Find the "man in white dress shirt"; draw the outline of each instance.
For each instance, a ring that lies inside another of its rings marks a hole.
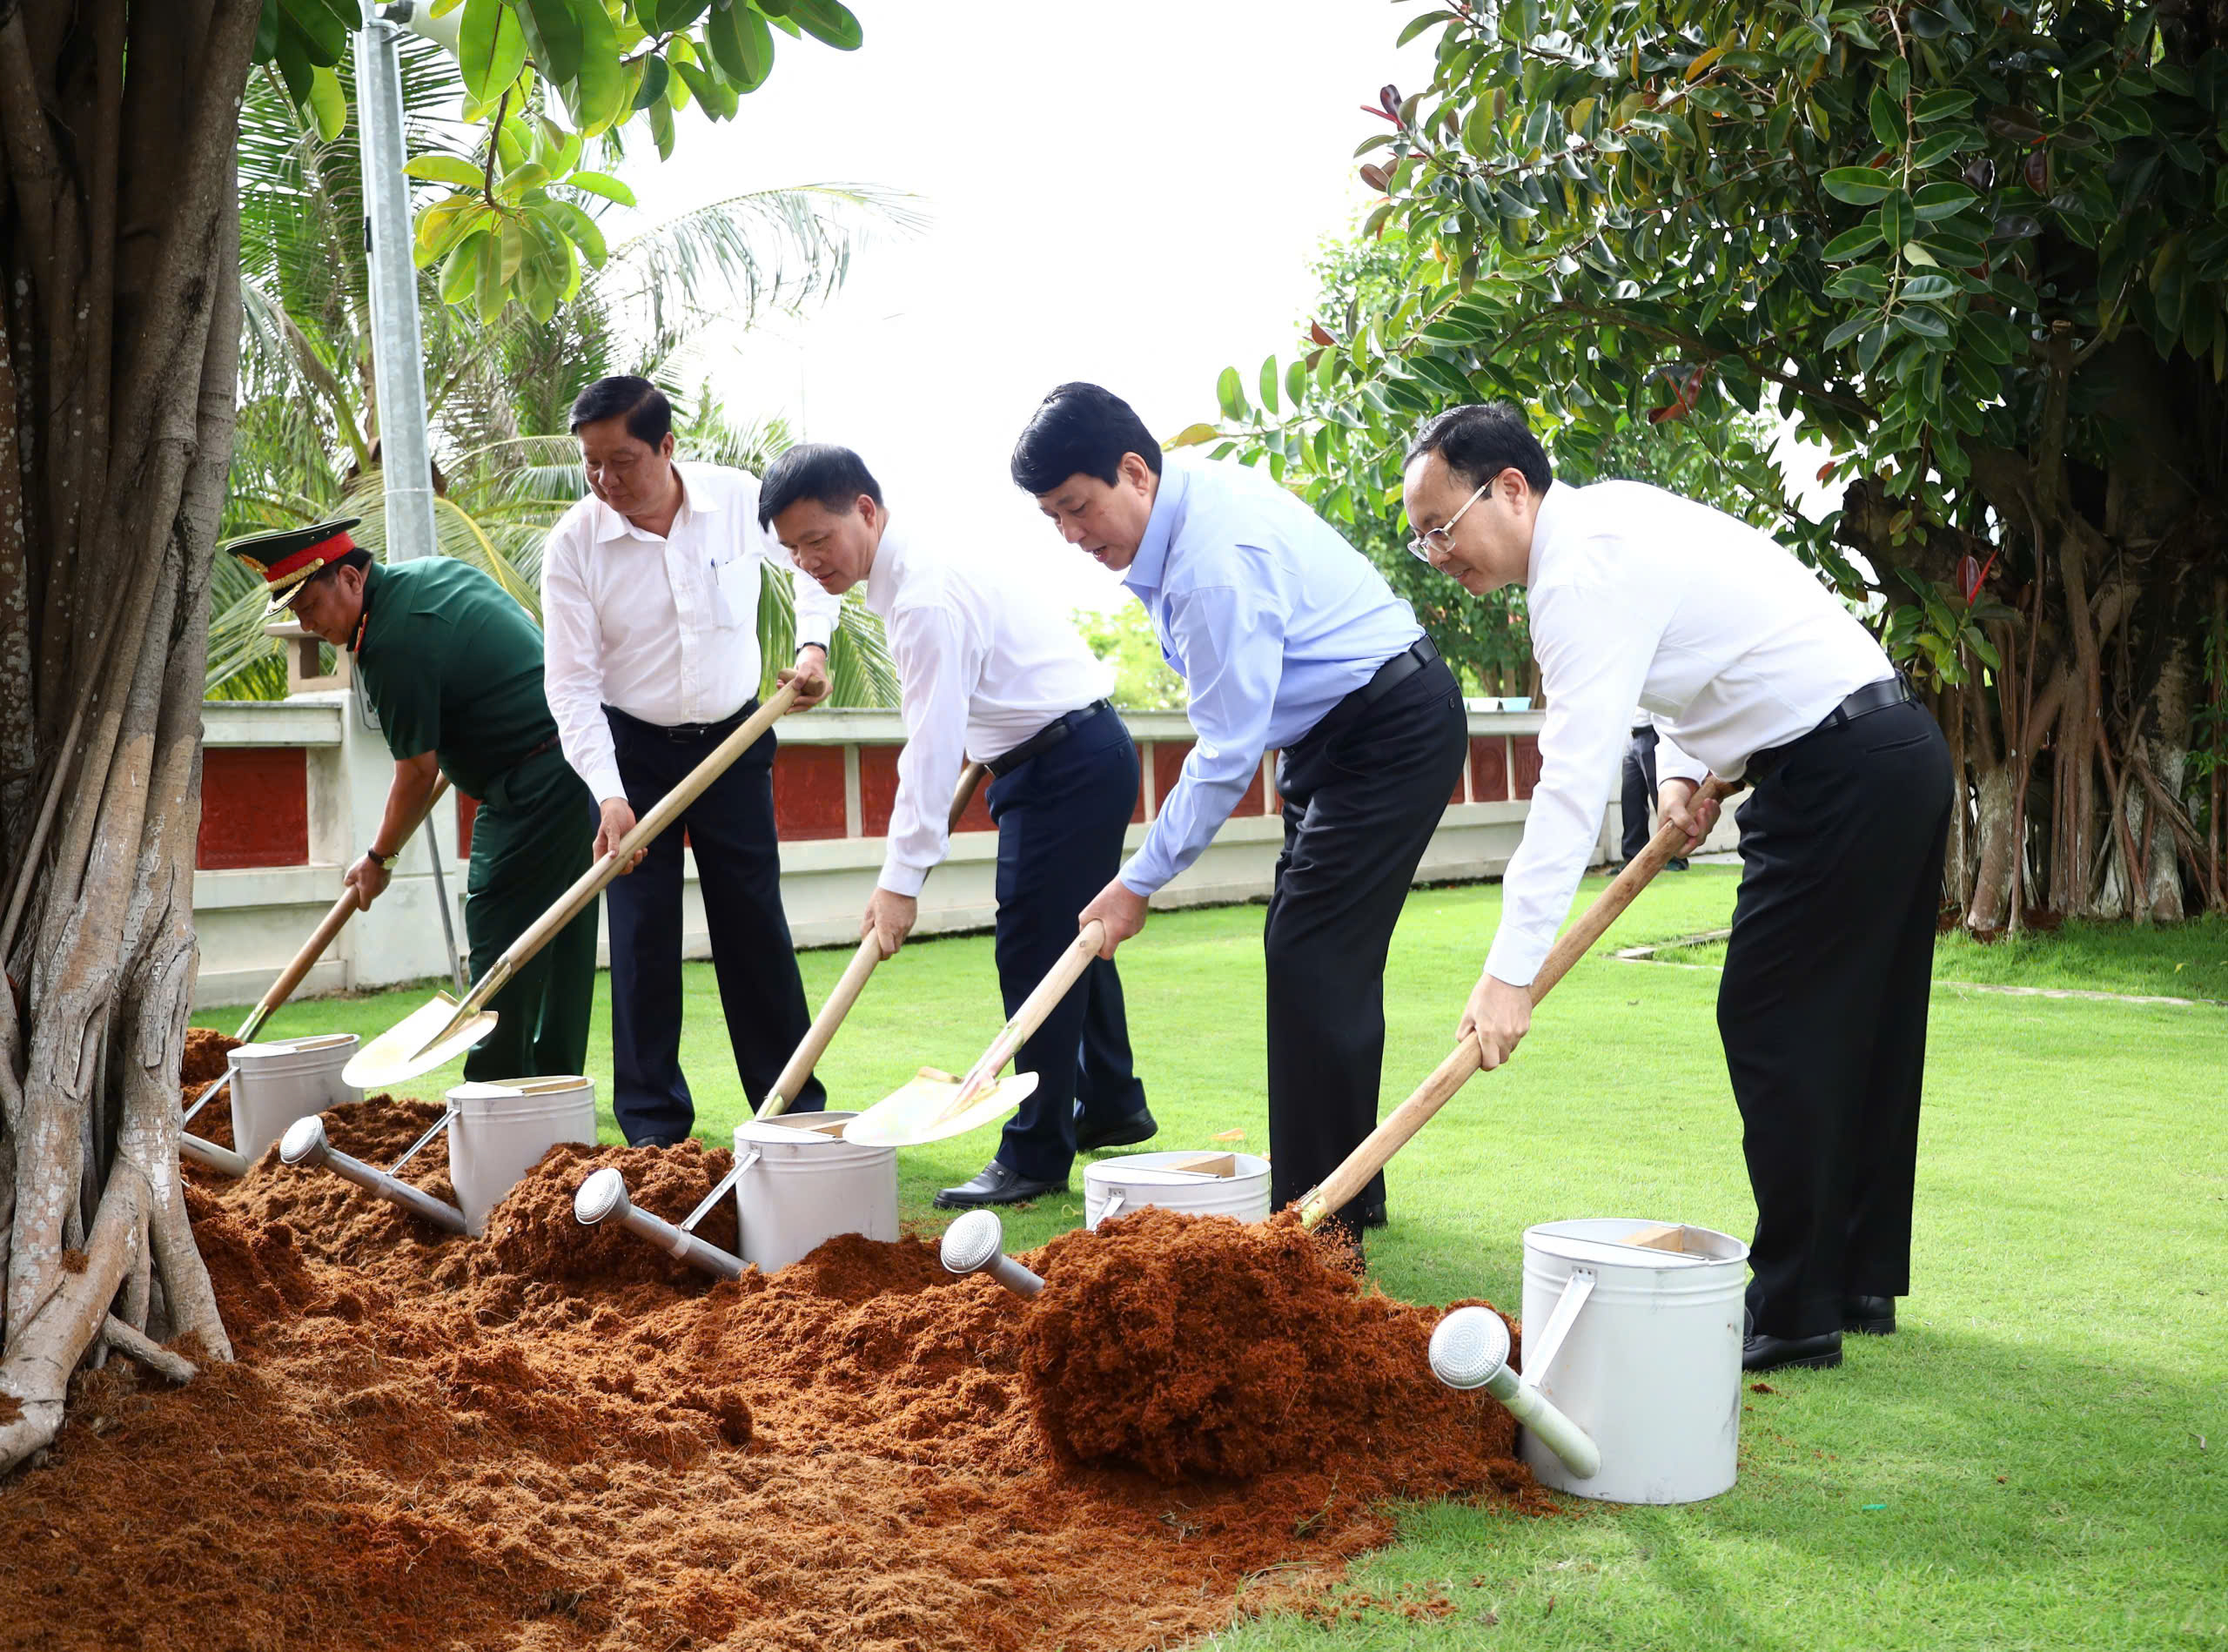
[[[1285,830],[1264,929],[1272,1203],[1281,1207],[1333,1172],[1375,1126],[1384,1049],[1383,978],[1390,942],[1419,861],[1461,776],[1468,733],[1456,682],[1409,610],[1377,569],[1302,501],[1264,473],[1238,463],[1168,460],[1129,404],[1097,385],[1058,386],[1039,406],[1016,447],[1010,473],[1071,543],[1119,574],[1151,618],[1165,658],[1188,682],[1190,718],[1198,735],[1137,851],[1079,915],[1107,924],[1107,953],[1144,925],[1149,897],[1190,866],[1260,776],[1265,752],[1279,752],[1275,778]],[[1361,1230],[1386,1219],[1381,1176],[1331,1218],[1359,1250]]]
[[[864,580],[866,605],[883,619],[900,673],[906,732],[883,867],[860,927],[878,933],[885,957],[900,947],[916,923],[918,890],[948,848],[948,800],[970,753],[991,771],[989,806],[999,832],[995,952],[1006,1011],[1011,1014],[1075,939],[1074,914],[1116,870],[1139,788],[1137,753],[1109,701],[1114,673],[1092,655],[1044,590],[1018,570],[894,525],[877,482],[854,451],[814,444],[788,450],[768,470],[757,509],[803,570],[836,595]],[[1119,979],[1111,960],[1097,959],[1018,1054],[1017,1069],[1038,1075],[1038,1086],[1005,1130],[997,1155],[975,1179],[936,1195],[943,1208],[1010,1204],[1064,1190],[1077,1152],[1145,1141],[1156,1130],[1132,1067]]]
[[[1502,919],[1457,1036],[1478,1036],[1487,1068],[1507,1059],[1529,1029],[1531,983],[1567,912],[1599,825],[1635,702],[1658,726],[1659,808],[1697,843],[1715,821],[1715,806],[1692,801],[1707,772],[1751,786],[1739,817],[1743,868],[1717,1011],[1757,1206],[1746,1368],[1839,1365],[1842,1332],[1891,1333],[1896,1297],[1908,1293],[1912,1204],[1932,953],[1953,788],[1945,740],[1865,628],[1776,541],[1722,513],[1636,482],[1560,485],[1520,411],[1503,404],[1455,407],[1426,425],[1407,455],[1404,493],[1419,554],[1476,594],[1521,582],[1547,701],[1541,763],[1520,848],[1505,872]]]
[[[674,461],[670,404],[648,379],[617,376],[590,384],[571,410],[592,493],[562,517],[545,544],[542,580],[547,695],[567,757],[599,802],[598,858],[755,710],[762,668],[756,621],[764,565],[781,564],[795,585],[798,708],[826,696],[825,655],[841,602],[795,574],[781,546],[756,521],[757,480],[741,470]],[[762,1097],[809,1027],[809,1017],[782,903],[770,773],[776,743],[770,731],[724,772],[608,890],[616,1119],[630,1145],[670,1145],[693,1132],[694,1103],[681,1065],[683,835],[695,859],[722,1004],[738,1072],[753,1105]],[[825,1091],[815,1078],[791,1104],[795,1111],[824,1108]]]

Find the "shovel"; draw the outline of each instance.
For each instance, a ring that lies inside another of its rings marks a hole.
[[[923,1067],[910,1082],[846,1124],[844,1140],[867,1145],[909,1146],[929,1143],[977,1129],[1017,1107],[1037,1088],[1037,1075],[1026,1072],[1001,1079],[1000,1073],[1078,980],[1104,944],[1104,925],[1096,920],[1085,926],[966,1075],[960,1077]]]
[[[1356,1197],[1379,1170],[1482,1065],[1482,1054],[1476,1038],[1465,1038],[1439,1065],[1421,1085],[1372,1132],[1323,1183],[1299,1201],[1301,1224],[1311,1230]],[[1535,1006],[1601,937],[1664,865],[1685,849],[1685,836],[1674,823],[1664,823],[1641,855],[1633,860],[1558,941],[1527,990]],[[1740,789],[1712,776],[1697,793],[1697,801],[1721,801]]]
[[[460,1002],[444,991],[364,1046],[343,1071],[345,1082],[366,1090],[385,1089],[442,1066],[487,1036],[498,1017],[484,1007],[524,964],[577,917],[642,849],[661,833],[794,703],[798,690],[795,682],[783,686],[719,744],[684,780],[648,810],[610,852],[593,865],[502,954]]]
[[[882,956],[876,936],[870,932],[862,939],[853,958],[805,1036],[754,1115],[762,1121],[784,1113],[822,1058]],[[961,771],[949,813],[949,829],[955,831],[986,771],[982,764],[970,762]]]
[[[359,907],[357,890],[350,884],[319,923],[315,930],[242,1022],[235,1038],[241,1044],[252,1043],[269,1017],[289,998]],[[205,1087],[183,1115],[181,1129],[230,1085],[233,1070],[228,1065],[225,1073]],[[430,817],[432,809],[449,788],[448,777],[438,776],[419,822]]]

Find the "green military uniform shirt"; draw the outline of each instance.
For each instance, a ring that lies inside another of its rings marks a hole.
[[[542,635],[525,610],[488,575],[451,557],[432,556],[366,568],[364,617],[354,649],[357,675],[393,755],[399,762],[433,751],[459,793],[485,801],[493,781],[534,752],[552,747],[558,732],[545,696]]]

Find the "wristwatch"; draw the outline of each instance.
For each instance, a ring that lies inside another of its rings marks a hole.
[[[366,848],[365,856],[383,870],[386,870],[395,856],[381,854],[374,846]]]

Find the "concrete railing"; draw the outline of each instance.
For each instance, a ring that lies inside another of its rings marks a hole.
[[[205,705],[204,816],[194,894],[200,962],[196,1004],[249,1003],[265,988],[339,893],[340,871],[368,844],[377,828],[393,764],[353,691],[337,688],[299,694],[282,702],[211,702]],[[780,723],[775,784],[785,909],[800,946],[849,943],[881,866],[903,725],[896,712],[817,710]],[[305,993],[369,988],[449,974],[431,859],[440,853],[459,946],[472,802],[446,800],[399,857],[388,893],[348,926],[303,987]],[[1472,712],[1466,772],[1419,868],[1418,882],[1451,882],[1498,875],[1518,844],[1538,763],[1539,712]],[[1282,836],[1271,756],[1245,802],[1194,865],[1155,897],[1157,908],[1242,901],[1268,895]],[[979,797],[922,894],[919,934],[985,928],[994,917],[995,832]],[[1139,746],[1143,779],[1128,842],[1136,846],[1195,737],[1184,713],[1131,713],[1124,718]],[[692,862],[686,863],[685,950],[692,957],[710,954]],[[1619,810],[1612,801],[1594,853],[1597,864],[1614,847]]]

